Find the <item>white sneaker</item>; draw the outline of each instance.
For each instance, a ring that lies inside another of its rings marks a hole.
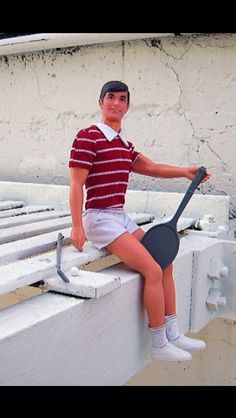
[[[152,347],[151,356],[153,360],[170,361],[188,361],[192,359],[192,357],[190,353],[179,348],[173,345],[172,343],[168,342],[165,346],[161,348],[157,348],[153,346]]]
[[[171,342],[174,346],[179,348],[185,350],[193,351],[202,350],[206,348],[206,346],[205,342],[201,340],[195,339],[183,335],[179,335],[181,336],[175,340],[172,340]]]

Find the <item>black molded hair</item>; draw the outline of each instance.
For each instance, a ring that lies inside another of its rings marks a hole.
[[[128,86],[124,83],[120,81],[107,81],[103,86],[100,93],[99,99],[102,100],[106,94],[106,93],[111,92],[127,92],[128,94],[128,103],[129,105],[130,98],[130,94]]]

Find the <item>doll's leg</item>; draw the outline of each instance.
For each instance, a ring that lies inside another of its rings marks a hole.
[[[176,314],[176,294],[175,285],[173,277],[173,266],[171,263],[168,267],[163,270],[163,287],[164,291],[165,309],[165,315],[167,316]]]
[[[173,266],[171,263],[167,268],[163,270],[163,283],[165,306],[165,310],[166,332],[167,338],[170,342],[176,346],[185,350],[193,351],[200,350],[204,349],[206,346],[205,342],[200,340],[190,338],[180,334],[177,318],[176,311],[176,298],[175,285],[173,277]]]
[[[167,267],[167,268],[163,270],[163,277],[162,282],[164,294],[164,298],[165,314],[167,316],[176,314],[176,294],[175,285],[173,277],[173,266],[172,264]],[[140,242],[144,235],[144,232],[141,228],[136,231],[133,234],[134,238],[135,236]]]
[[[107,247],[110,252],[114,254],[128,266],[132,269],[140,273],[144,279],[144,304],[148,316],[150,327],[156,327],[164,325],[165,320],[164,319],[165,310],[164,303],[164,295],[162,283],[162,270],[144,246],[133,235],[126,232],[119,237],[110,244]]]
[[[173,276],[173,263],[167,267],[167,268],[163,270],[163,275],[162,282],[164,294],[165,317],[166,333],[167,338],[171,343],[180,348],[191,351],[200,350],[206,347],[205,343],[201,340],[191,339],[190,338],[180,334],[178,324],[176,312],[176,293],[175,284]],[[144,235],[144,230],[140,229],[133,234],[140,241]]]
[[[135,236],[126,232],[119,237],[107,246],[108,250],[122,260],[127,266],[140,273],[144,280],[144,303],[147,313],[149,321],[149,329],[152,340],[152,350],[151,355],[153,360],[180,361],[184,361],[191,360],[191,355],[183,350],[176,347],[167,340],[164,314],[165,310],[164,301],[164,295],[162,281],[163,275],[160,267],[146,249]]]

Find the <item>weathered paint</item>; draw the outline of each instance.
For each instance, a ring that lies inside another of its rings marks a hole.
[[[236,204],[235,131],[236,87],[235,79],[236,33],[210,33],[178,36],[172,35],[150,39],[131,40],[49,50],[15,54],[0,58],[0,92],[1,96],[0,109],[1,118],[0,153],[1,157],[0,174],[1,179],[28,182],[68,184],[69,180],[68,159],[72,141],[77,131],[95,121],[100,119],[98,100],[101,84],[110,79],[121,79],[129,84],[131,92],[131,106],[124,123],[127,134],[141,152],[159,162],[179,165],[204,164],[212,174],[211,180],[202,187],[202,193],[231,195],[231,204]],[[172,180],[155,179],[134,174],[131,178],[130,188],[184,192],[186,182],[180,179]]]

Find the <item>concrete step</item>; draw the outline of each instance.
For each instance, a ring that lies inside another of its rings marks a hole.
[[[30,214],[23,214],[16,217],[15,217],[0,219],[0,229],[14,227],[14,226],[30,224],[37,222],[38,222],[51,219],[56,219],[71,215],[69,211],[58,210],[54,210],[52,211],[42,212]]]
[[[5,210],[0,212],[0,219],[12,217],[26,214],[42,212],[53,210],[54,210],[54,207],[53,206],[45,205],[27,205],[29,206],[24,206],[20,208]]]
[[[5,201],[0,201],[0,211],[9,209],[18,208],[24,206],[24,201],[7,200],[3,200]]]
[[[71,226],[71,216],[65,216],[58,219],[47,220],[39,222],[32,223],[25,225],[21,225],[13,227],[6,228],[0,230],[0,244],[8,243],[11,242],[30,237],[57,230],[59,230]]]

